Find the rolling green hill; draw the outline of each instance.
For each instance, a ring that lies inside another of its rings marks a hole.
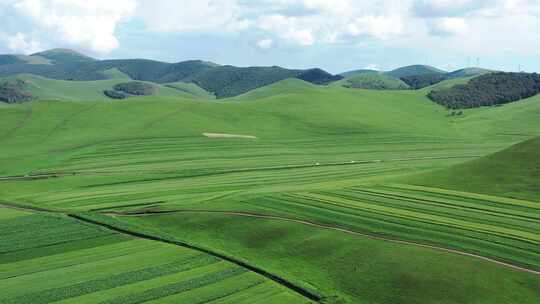
[[[114,79],[91,81],[73,81],[57,80],[28,74],[25,74],[14,77],[6,78],[24,81],[25,85],[25,90],[31,93],[33,97],[39,100],[60,100],[83,101],[89,101],[112,100],[103,94],[104,90],[112,90],[114,86],[125,82],[125,79]],[[187,91],[183,91],[168,87],[155,84],[150,84],[157,88],[155,94],[159,96],[179,97],[188,98],[201,98],[200,95],[194,94]]]
[[[170,83],[164,84],[165,86],[184,92],[207,99],[216,99],[215,95],[205,90],[193,83],[177,82],[173,82],[175,83]]]
[[[461,191],[482,193],[487,195],[491,194],[515,198],[532,200],[540,202],[540,162],[538,158],[540,149],[540,136],[515,145],[507,149],[482,158],[461,164],[442,170],[418,176],[408,182],[420,185],[452,189]]]
[[[346,78],[347,78],[364,74],[376,74],[381,73],[380,71],[367,69],[361,69],[357,70],[354,70],[338,74],[340,75]]]
[[[24,55],[0,55],[0,65],[21,64],[51,64],[50,60],[44,57],[36,55],[32,56]]]
[[[151,300],[155,303],[199,303],[206,300],[227,303],[484,303],[535,303],[540,297],[540,236],[540,209],[537,202],[508,198],[516,193],[501,191],[482,194],[490,185],[463,190],[436,176],[473,161],[481,163],[517,143],[540,136],[540,95],[498,107],[465,109],[460,117],[448,116],[448,110],[426,98],[426,90],[352,90],[335,85],[321,86],[295,78],[288,78],[221,101],[184,98],[177,93],[205,93],[190,85],[174,83],[159,87],[160,95],[141,97],[119,102],[54,100],[0,106],[0,231],[9,237],[1,238],[0,263],[7,271],[0,278],[0,301],[11,303],[56,300],[65,303],[135,303]],[[81,96],[92,100],[97,89],[110,88],[126,79],[91,80],[82,88],[74,81],[61,81],[26,75],[42,92]],[[519,148],[520,154],[496,157],[509,162],[518,155],[532,162],[537,140],[528,148]],[[500,171],[516,175],[517,164]],[[207,254],[222,261],[205,264]],[[537,191],[532,183],[526,185],[529,193]],[[314,300],[294,290],[306,290]],[[421,176],[434,184],[419,182]],[[485,170],[481,165],[474,172]]]
[[[485,106],[495,106],[520,100],[533,96],[540,93],[540,75],[533,73],[515,73],[495,72],[475,77],[466,83],[448,88],[431,91],[427,96],[433,101],[452,109],[465,108],[471,108]]]
[[[400,78],[409,76],[413,76],[427,74],[446,74],[446,72],[444,71],[431,66],[423,65],[410,65],[412,66],[407,66],[395,69],[386,73],[386,74],[396,78]]]
[[[55,64],[62,64],[82,62],[95,61],[95,59],[85,55],[69,49],[53,49],[41,52],[30,55],[30,57],[40,57],[48,59],[51,62]]]
[[[169,63],[151,60],[141,59],[97,60],[71,50],[61,49],[53,49],[28,56],[28,58],[41,58],[53,64],[32,64],[26,60],[20,60],[8,55],[0,58],[0,73],[0,77],[14,76],[20,74],[31,74],[59,80],[72,80],[81,81],[102,80],[110,78],[110,71],[114,71],[135,80],[164,84],[178,82],[193,83],[220,98],[232,97],[275,82],[292,77],[296,77],[317,84],[324,84],[341,79],[340,75],[335,76],[319,69],[300,70],[277,67],[236,67],[228,65],[222,66],[214,63],[198,60],[193,60],[176,63]]]
[[[335,85],[339,85],[348,88],[364,89],[379,90],[405,90],[410,88],[406,83],[401,80],[384,74],[374,73],[364,73],[359,75],[349,77],[335,83]]]
[[[477,76],[493,72],[495,71],[481,68],[472,67],[470,68],[465,68],[454,71],[447,74],[447,78],[472,77]]]

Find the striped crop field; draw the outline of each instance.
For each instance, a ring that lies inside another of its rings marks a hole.
[[[253,272],[210,255],[173,245],[130,237],[58,215],[31,214],[19,211],[1,209],[3,217],[0,221],[0,288],[0,302],[7,304],[34,303],[123,303],[192,303],[281,303],[285,302],[306,303],[310,301],[266,278]],[[27,227],[33,227],[32,232],[28,231]]]
[[[285,193],[248,199],[240,199],[236,204],[207,204],[212,210],[253,212],[307,221],[393,239],[399,239],[457,249],[540,270],[540,237],[537,232],[540,228],[540,205],[534,202],[425,187],[395,184],[374,186],[354,186],[340,189],[297,193]]]

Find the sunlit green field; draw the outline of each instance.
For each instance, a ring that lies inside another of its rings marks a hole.
[[[196,249],[213,252],[268,272],[321,296],[322,303],[535,303],[540,301],[540,201],[539,176],[534,169],[526,176],[527,184],[503,182],[492,189],[498,179],[480,176],[488,162],[492,173],[501,168],[509,180],[519,180],[525,163],[537,169],[539,163],[533,156],[516,164],[516,158],[493,154],[540,135],[540,96],[499,107],[466,110],[462,116],[448,116],[448,111],[426,99],[424,91],[373,91],[311,85],[299,80],[287,80],[232,98],[219,101],[168,96],[158,96],[116,101],[41,101],[0,107],[0,200],[5,206],[56,211],[57,215],[21,215],[12,209],[0,208],[0,224],[16,232],[1,240],[0,289],[9,291],[0,295],[0,301],[39,303],[233,303],[309,303],[309,299],[271,279]],[[51,240],[66,233],[76,238],[79,226],[104,236],[90,242],[86,236],[61,244],[23,249],[33,236],[48,241],[38,218],[52,218],[70,222],[72,228],[51,228]],[[76,213],[105,224],[195,246],[191,250],[156,240],[141,239],[65,216]],[[200,265],[164,274],[160,265],[190,263],[193,255],[201,256]],[[147,270],[156,276],[124,281],[127,272]],[[203,133],[251,136],[210,138]],[[38,221],[35,225],[18,226],[29,218]],[[77,280],[58,274],[68,270]],[[24,256],[14,255],[9,250],[24,250]]]

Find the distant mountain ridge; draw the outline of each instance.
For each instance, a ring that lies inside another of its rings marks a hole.
[[[304,70],[283,68],[278,66],[266,67],[238,67],[227,65],[220,65],[199,60],[192,60],[175,63],[169,63],[145,59],[98,60],[77,52],[66,49],[54,49],[29,55],[27,60],[23,60],[17,55],[0,55],[0,78],[20,74],[32,74],[44,77],[61,80],[88,81],[109,79],[107,71],[116,69],[134,80],[153,82],[161,84],[180,82],[193,83],[221,98],[236,96],[257,88],[268,85],[287,78],[298,78],[316,84],[324,84],[344,78],[338,75],[333,75],[321,69],[310,69]],[[36,62],[30,63],[31,60]]]
[[[494,71],[473,67],[460,69],[452,72],[447,72],[432,66],[424,65],[411,65],[402,67],[389,71],[381,71],[366,69],[360,69],[346,72],[339,74],[352,82],[356,82],[354,78],[360,79],[362,78],[371,80],[367,82],[365,80],[361,86],[347,86],[350,87],[357,87],[367,89],[388,89],[392,90],[399,89],[419,89],[433,85],[448,79],[477,76],[489,73]],[[400,85],[397,83],[403,83]]]
[[[430,74],[446,74],[447,72],[437,68],[431,66],[425,65],[411,65],[409,66],[401,67],[385,73],[386,74],[393,77],[398,78],[421,75]]]

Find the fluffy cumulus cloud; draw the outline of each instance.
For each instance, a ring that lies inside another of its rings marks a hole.
[[[139,8],[137,14],[151,30],[166,32],[215,31],[228,31],[243,30],[249,26],[249,21],[241,16],[243,12],[239,3],[235,0],[207,0],[185,1],[157,0],[139,0]]]
[[[94,0],[90,1],[84,0],[7,0],[3,7],[7,7],[22,20],[29,24],[27,33],[4,34],[7,45],[11,50],[27,53],[34,51],[42,45],[57,44],[69,47],[75,47],[98,53],[106,53],[118,47],[119,43],[114,33],[118,23],[128,18],[134,14],[137,4],[136,0]]]
[[[428,22],[430,31],[431,34],[441,36],[455,36],[466,35],[468,32],[470,30],[466,21],[464,18],[454,17],[446,17],[442,18],[438,18]]]
[[[345,44],[356,45],[374,42],[397,48],[445,48],[458,45],[465,51],[482,50],[488,45],[497,45],[500,51],[531,51],[540,49],[540,0],[303,0],[88,0],[0,0],[0,48],[20,52],[31,52],[44,47],[54,46],[71,47],[96,53],[106,53],[119,47],[118,28],[135,24],[135,29],[147,33],[166,33],[176,37],[183,35],[220,35],[224,37],[247,37],[255,48],[266,50],[281,48],[305,48],[325,44]]]
[[[381,5],[374,1],[367,0],[359,4],[355,1],[345,0],[326,1],[322,0],[266,0],[274,9],[269,13],[262,11],[254,23],[256,27],[274,35],[281,39],[300,46],[308,46],[318,43],[339,43],[348,41],[355,38],[362,37],[385,39],[401,34],[403,29],[403,21],[398,11],[399,5],[387,10],[380,10]],[[287,10],[292,7],[296,8],[293,10]]]

